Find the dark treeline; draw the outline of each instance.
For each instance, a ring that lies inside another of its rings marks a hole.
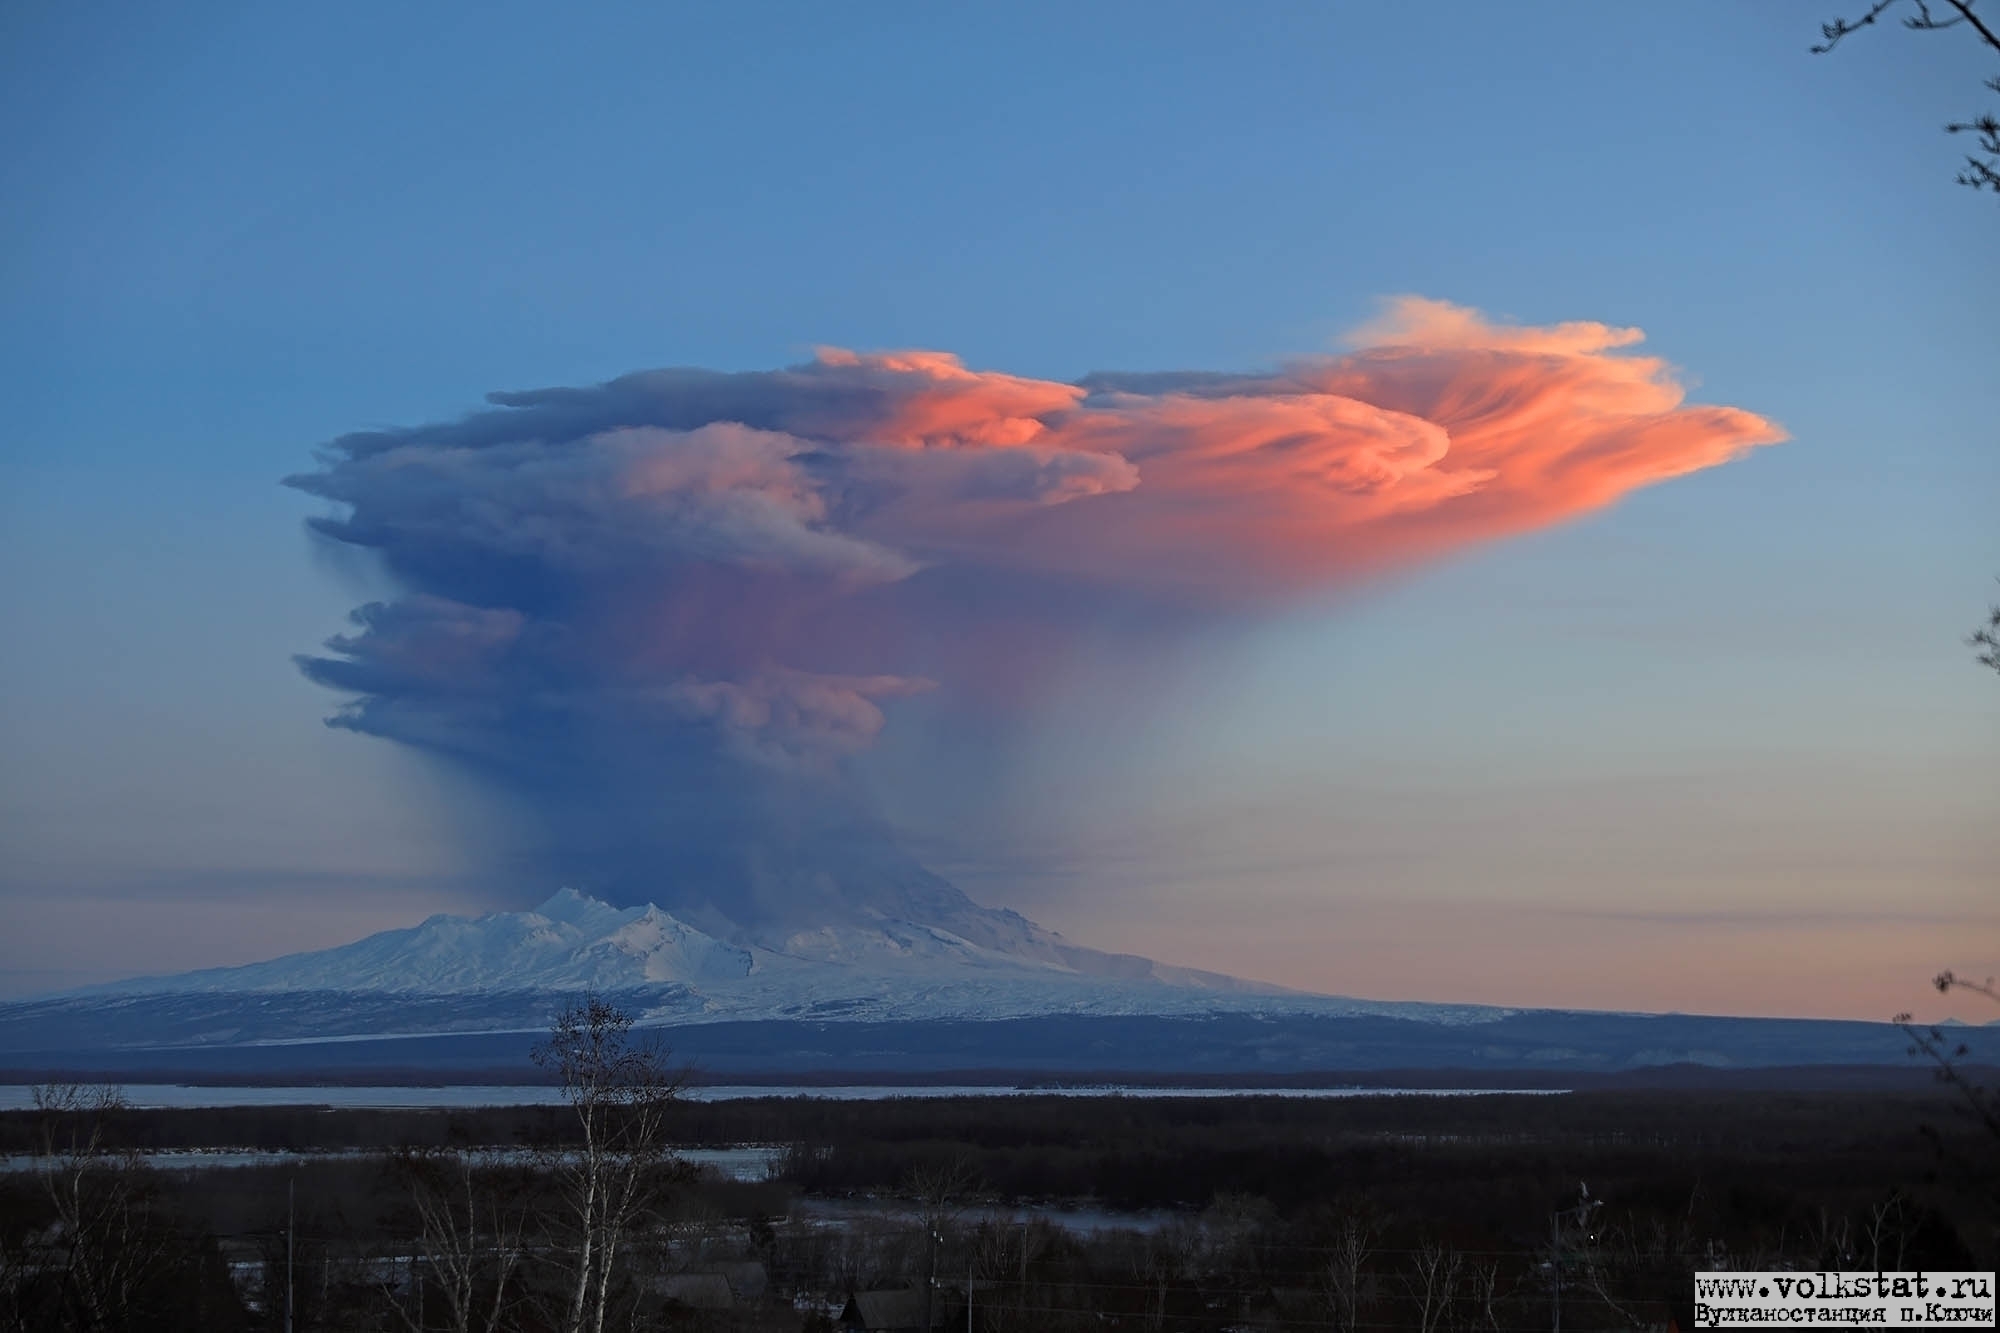
[[[1704,1267],[1992,1269],[2000,1243],[1993,1197],[1977,1173],[1993,1164],[1993,1143],[1945,1095],[1623,1092],[1548,1096],[1298,1098],[984,1097],[846,1102],[797,1098],[671,1104],[664,1133],[673,1144],[781,1144],[773,1180],[735,1183],[659,1160],[648,1167],[647,1202],[608,1273],[605,1300],[622,1328],[824,1328],[854,1292],[928,1291],[934,1317],[985,1330],[1305,1328],[1639,1328],[1691,1323],[1691,1272]],[[564,1198],[549,1159],[519,1149],[579,1143],[570,1108],[133,1110],[109,1104],[94,1121],[99,1218],[124,1213],[117,1252],[144,1259],[143,1272],[54,1280],[20,1261],[59,1221],[43,1174],[0,1177],[0,1249],[15,1328],[278,1328],[288,1238],[296,1329],[564,1328],[561,1252]],[[380,1156],[311,1159],[275,1168],[147,1168],[127,1152],[179,1147],[370,1150]],[[1130,1230],[1068,1231],[1033,1216],[1085,1206]],[[9,1151],[37,1152],[33,1112],[0,1117]],[[438,1210],[452,1199],[470,1200],[459,1251]],[[123,1307],[88,1296],[89,1286],[127,1292]],[[452,1291],[482,1317],[456,1320]],[[296,1192],[296,1223],[287,1235],[287,1187]]]
[[[891,1189],[914,1169],[947,1161],[968,1161],[988,1188],[1007,1199],[1091,1198],[1113,1208],[1200,1208],[1219,1193],[1254,1193],[1281,1208],[1297,1207],[1345,1189],[1407,1189],[1429,1174],[1462,1187],[1489,1178],[1500,1182],[1547,1172],[1694,1181],[1782,1179],[1784,1194],[1803,1194],[1819,1183],[1835,1189],[1893,1188],[1937,1175],[1938,1158],[1915,1127],[1928,1123],[1966,1134],[1949,1100],[1935,1096],[1590,1094],[1546,1097],[1209,1098],[1195,1099],[1029,1097],[861,1102],[759,1102],[693,1109],[692,1126],[707,1138],[732,1125],[744,1139],[800,1144],[793,1176],[807,1189],[829,1192]]]
[[[111,1146],[147,1152],[181,1149],[236,1148],[275,1151],[309,1151],[325,1149],[387,1150],[402,1147],[498,1146],[573,1141],[578,1132],[574,1115],[564,1106],[427,1109],[339,1109],[309,1106],[202,1108],[116,1108],[103,1117],[105,1141]],[[41,1132],[37,1111],[0,1111],[0,1154],[34,1152]]]
[[[1922,1150],[1910,1127],[1932,1123],[1948,1130],[1960,1120],[1950,1095],[1931,1086],[1920,1093],[1846,1092],[1586,1092],[1546,1096],[1161,1097],[1036,1094],[845,1101],[799,1096],[675,1102],[668,1127],[675,1142],[686,1146],[841,1141],[909,1144],[935,1139],[994,1149],[1167,1141],[1177,1150],[1280,1140],[1320,1145],[1393,1136],[1649,1144],[1658,1148],[1721,1149],[1759,1154],[1842,1149],[1898,1154]],[[298,1151],[468,1145],[494,1146],[573,1141],[578,1128],[568,1107],[347,1108],[301,1105],[188,1108],[114,1108],[102,1116],[107,1144],[145,1151],[210,1148]],[[0,1154],[32,1153],[38,1142],[38,1111],[0,1111]]]
[[[0,1328],[15,1330],[161,1330],[281,1330],[288,1292],[297,1331],[487,1328],[479,1316],[457,1323],[446,1295],[455,1242],[467,1268],[491,1268],[506,1245],[514,1251],[503,1292],[484,1274],[472,1274],[473,1307],[504,1299],[505,1318],[491,1327],[529,1331],[562,1329],[566,1289],[560,1272],[533,1261],[562,1247],[536,1221],[560,1216],[566,1204],[559,1191],[533,1163],[387,1153],[379,1157],[311,1159],[281,1166],[167,1169],[112,1161],[88,1172],[85,1226],[65,1231],[53,1264],[32,1243],[64,1220],[34,1171],[0,1175]],[[640,1307],[646,1270],[667,1274],[688,1264],[671,1252],[683,1234],[704,1234],[723,1219],[783,1215],[790,1193],[780,1185],[729,1181],[667,1164],[658,1173],[654,1233],[629,1256],[618,1299]],[[423,1213],[461,1188],[494,1216],[499,1233],[463,1213],[446,1224],[463,1226],[462,1235],[439,1234]]]

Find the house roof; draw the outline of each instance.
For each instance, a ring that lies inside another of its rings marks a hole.
[[[672,1301],[697,1309],[727,1309],[733,1305],[733,1296],[727,1279],[716,1273],[670,1275],[662,1281],[659,1288],[661,1295]]]
[[[752,1299],[763,1296],[768,1286],[768,1273],[763,1263],[755,1261],[744,1261],[718,1264],[715,1270],[727,1280],[733,1292],[741,1299]]]
[[[924,1322],[922,1291],[914,1289],[896,1289],[855,1293],[842,1317],[844,1322],[855,1323],[858,1319],[858,1327],[874,1333],[879,1330],[921,1330]]]

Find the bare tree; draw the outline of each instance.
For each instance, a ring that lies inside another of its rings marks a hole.
[[[1499,1291],[1499,1265],[1496,1259],[1471,1265],[1467,1283],[1467,1306],[1462,1326],[1471,1329],[1491,1330],[1496,1333],[1500,1327],[1498,1315]]]
[[[58,1225],[49,1257],[60,1270],[82,1326],[95,1330],[132,1326],[139,1292],[159,1271],[167,1256],[166,1234],[152,1214],[153,1194],[149,1172],[134,1150],[113,1146],[108,1140],[109,1122],[128,1105],[116,1086],[51,1083],[32,1088],[32,1101],[41,1118],[36,1167]]]
[[[40,1271],[30,1244],[16,1243],[13,1236],[0,1232],[0,1327],[15,1333],[26,1333],[31,1308],[30,1287]]]
[[[2000,34],[1976,12],[1977,0],[1878,0],[1856,19],[1837,18],[1821,25],[1823,41],[1811,49],[1818,54],[1830,53],[1847,37],[1873,26],[1888,11],[1907,5],[1902,26],[1914,31],[1940,31],[1964,28],[1996,55],[2000,55]],[[1944,127],[1952,134],[1970,133],[1975,137],[1976,151],[1967,155],[1966,164],[1956,179],[1968,187],[2000,193],[2000,117],[1989,111]],[[1987,89],[2000,94],[2000,75],[1985,80]]]
[[[1052,1225],[1044,1218],[1023,1217],[1014,1221],[988,1220],[976,1230],[969,1267],[974,1283],[985,1282],[992,1293],[977,1310],[978,1325],[990,1331],[1002,1327],[1028,1329],[1028,1312],[1031,1266],[1051,1245]],[[1009,1285],[1013,1290],[1011,1322],[1003,1323],[1003,1317],[1009,1313],[1000,1294]]]
[[[1855,1253],[1851,1219],[1846,1216],[1834,1215],[1822,1206],[1817,1213],[1808,1235],[1808,1244],[1814,1264],[1821,1269],[1839,1270],[1851,1267]]]
[[[665,1048],[632,1037],[633,1016],[592,994],[564,1009],[555,1019],[549,1039],[534,1050],[535,1062],[557,1075],[582,1137],[579,1146],[549,1151],[546,1167],[558,1195],[566,1257],[565,1306],[559,1321],[565,1333],[602,1333],[613,1292],[619,1254],[656,1198],[672,1158],[666,1136],[668,1113],[682,1091],[684,1080],[670,1069]]]
[[[1368,1220],[1355,1211],[1348,1211],[1340,1220],[1324,1270],[1327,1292],[1336,1327],[1352,1332],[1361,1325],[1361,1315],[1370,1302],[1372,1295],[1367,1265],[1373,1254],[1374,1230]]]
[[[1955,1181],[1979,1200],[1991,1223],[1990,1243],[2000,1251],[2000,1089],[1981,1082],[1967,1063],[1974,1053],[1966,1041],[1948,1038],[1940,1026],[1916,1027],[1909,1013],[1901,1013],[1894,1020],[1911,1040],[1911,1053],[1925,1057],[1933,1064],[1936,1077],[1957,1093],[1961,1109],[1983,1134],[1974,1136],[1985,1147],[1968,1150],[1927,1124],[1922,1130],[1940,1156],[1952,1164]],[[1960,977],[1948,969],[1933,977],[1933,985],[1942,995],[1964,990],[2000,1005],[2000,983],[1990,976],[1982,981]]]
[[[1911,1053],[1924,1056],[1933,1063],[1938,1077],[1958,1093],[1967,1112],[1989,1136],[2000,1139],[2000,1091],[1979,1084],[1962,1063],[1973,1054],[1967,1042],[1948,1039],[1939,1027],[1916,1028],[1909,1013],[1901,1013],[1893,1019],[1912,1040]],[[1960,977],[1948,968],[1933,978],[1933,985],[1942,995],[1957,990],[1969,992],[2000,1004],[2000,986],[1993,977],[1980,981]]]
[[[1864,1234],[1870,1252],[1867,1267],[1878,1271],[1903,1269],[1910,1227],[1907,1212],[1908,1197],[1898,1188],[1870,1208]]]
[[[1426,1238],[1412,1256],[1408,1267],[1402,1275],[1402,1282],[1418,1313],[1417,1333],[1436,1333],[1451,1320],[1457,1303],[1462,1261],[1457,1251]]]
[[[923,1300],[925,1328],[933,1326],[938,1284],[938,1255],[948,1233],[964,1210],[977,1183],[977,1172],[970,1160],[962,1156],[947,1163],[922,1166],[911,1172],[907,1187],[917,1200],[923,1232],[924,1273]]]
[[[500,1328],[508,1306],[508,1286],[522,1259],[527,1204],[515,1168],[495,1154],[447,1150],[405,1149],[394,1155],[393,1168],[406,1182],[418,1225],[418,1253],[444,1293],[448,1326],[452,1333],[491,1333]],[[422,1325],[395,1306],[412,1333],[425,1333]]]
[[[1988,622],[1972,633],[1966,642],[1977,651],[1977,660],[1982,664],[2000,673],[2000,604],[1990,607]],[[2000,1000],[1988,989],[1989,997]]]
[[[2000,984],[1993,976],[1981,981],[1960,977],[1947,968],[1933,979],[1933,983],[1940,993],[1948,993],[1955,989],[1982,995],[1996,1004],[2000,1004]],[[1995,612],[1996,623],[2000,623],[2000,611]]]

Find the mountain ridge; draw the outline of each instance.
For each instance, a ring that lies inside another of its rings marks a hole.
[[[565,888],[529,911],[436,916],[347,944],[234,967],[112,982],[0,1006],[0,1056],[24,1068],[232,1069],[403,1067],[415,1060],[436,1071],[520,1062],[555,1013],[585,990],[605,995],[710,1069],[901,1070],[999,1067],[1263,1072],[1420,1067],[1610,1071],[1682,1064],[1714,1068],[1907,1062],[1907,1039],[1893,1025],[1815,1020],[1628,1014],[1369,1000],[1301,992],[1079,947],[1015,915],[972,906],[971,933],[862,908],[833,923],[715,935],[654,904],[617,906]]]
[[[415,926],[380,932],[348,944],[242,965],[97,983],[49,999],[208,992],[334,991],[433,994],[629,989],[678,986],[727,989],[734,983],[852,979],[861,972],[887,979],[940,983],[983,977],[1182,989],[1216,995],[1281,996],[1300,994],[1263,983],[1075,946],[1013,913],[1003,914],[1018,926],[977,941],[945,925],[878,917],[871,923],[786,928],[767,944],[720,938],[651,903],[621,908],[565,887],[531,910],[466,916],[437,913]],[[975,908],[979,918],[1003,915]]]

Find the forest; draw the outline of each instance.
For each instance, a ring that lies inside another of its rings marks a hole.
[[[1947,1086],[1921,1092],[1636,1091],[1342,1098],[1023,1095],[842,1101],[797,1097],[698,1102],[657,1081],[614,1023],[577,1069],[584,1095],[557,1106],[448,1110],[134,1109],[99,1087],[51,1088],[39,1108],[0,1116],[0,1318],[9,1329],[454,1330],[964,1328],[985,1330],[1689,1328],[1695,1269],[1994,1268],[2000,1242],[1994,1139]],[[683,1153],[761,1144],[766,1166],[745,1180],[687,1162]],[[200,1148],[287,1153],[248,1165],[204,1165]]]

